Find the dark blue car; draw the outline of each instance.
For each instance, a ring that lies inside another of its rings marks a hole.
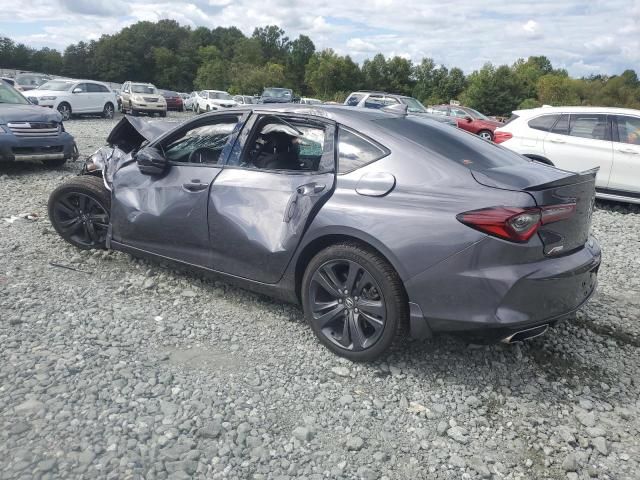
[[[7,83],[0,81],[0,162],[7,162],[33,160],[39,160],[48,165],[59,166],[63,164],[74,155],[75,149],[74,138],[64,130],[60,113],[54,110],[31,104],[25,97]]]

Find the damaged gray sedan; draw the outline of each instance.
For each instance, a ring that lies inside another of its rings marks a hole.
[[[594,197],[594,171],[575,174],[533,162],[498,146],[429,119],[411,116],[402,111],[367,110],[336,106],[258,105],[203,115],[179,125],[125,117],[108,136],[108,144],[87,160],[83,174],[58,187],[50,196],[49,216],[59,235],[79,248],[109,248],[177,263],[222,276],[245,287],[278,298],[302,304],[306,318],[321,342],[335,353],[356,360],[370,360],[379,356],[406,333],[420,339],[438,332],[472,332],[508,342],[533,337],[581,307],[594,292],[600,260],[600,247],[589,233]]]

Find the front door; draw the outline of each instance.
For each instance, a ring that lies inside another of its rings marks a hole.
[[[618,190],[622,192],[629,193],[640,198],[640,117],[635,117],[624,115],[616,115],[613,150],[614,159],[608,186],[609,190]]]
[[[214,268],[225,273],[266,283],[276,283],[282,276],[307,226],[323,203],[332,193],[335,177],[334,139],[336,126],[330,121],[292,115],[263,113],[254,115],[241,134],[223,171],[216,178],[210,195],[209,222]]]
[[[73,88],[72,93],[73,97],[72,112],[75,113],[83,113],[91,111],[91,94],[88,89],[88,83],[79,83]]]
[[[610,130],[610,120],[604,114],[597,114],[579,113],[581,114],[562,115],[556,123],[551,132],[547,134],[544,140],[544,148],[545,156],[558,168],[576,172],[581,172],[599,167],[596,179],[596,188],[607,188],[612,166],[613,154]]]
[[[135,162],[121,168],[114,176],[111,214],[112,240],[141,250],[184,262],[207,267],[211,267],[211,257],[207,219],[209,192],[215,178],[220,174],[225,153],[224,147],[232,142],[242,122],[241,113],[231,114],[226,113],[203,119],[197,119],[154,142],[149,147],[163,153],[170,164],[165,174],[160,176],[142,174]]]

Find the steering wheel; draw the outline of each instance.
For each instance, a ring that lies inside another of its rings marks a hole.
[[[214,159],[219,152],[209,147],[199,147],[191,152],[188,158],[188,163],[210,163],[202,160],[207,158],[207,152],[213,152],[213,157]],[[197,155],[199,155],[198,161],[194,161]]]

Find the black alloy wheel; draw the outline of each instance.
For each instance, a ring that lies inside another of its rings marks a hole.
[[[313,275],[311,281],[310,299],[312,308],[313,320],[326,338],[347,350],[358,351],[367,349],[378,341],[384,329],[386,317],[386,305],[378,283],[364,267],[350,260],[338,260],[325,263]]]
[[[80,176],[60,186],[51,194],[48,207],[50,220],[55,229],[65,240],[82,249],[105,248],[107,234],[110,218],[109,212],[110,204],[109,191],[105,188],[101,178],[92,176]]]
[[[401,280],[388,262],[378,254],[359,245],[347,243],[330,246],[315,256],[308,265],[302,283],[302,299],[306,317],[319,340],[333,352],[356,361],[366,361],[375,359],[388,349],[397,337],[401,337],[408,320],[408,304]]]

